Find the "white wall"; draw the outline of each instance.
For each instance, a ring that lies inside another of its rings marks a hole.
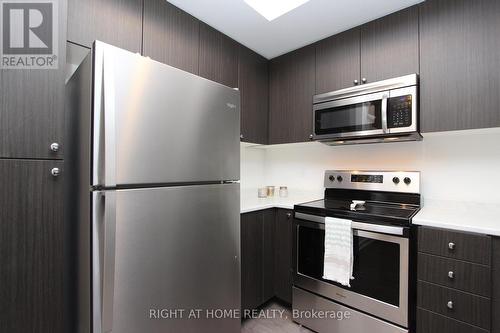
[[[256,189],[265,186],[263,183],[265,180],[265,175],[264,171],[265,163],[265,149],[256,149],[247,144],[243,143],[242,142],[240,152],[241,150],[241,182],[241,189]]]
[[[379,170],[414,170],[422,172],[422,191],[424,198],[466,201],[480,201],[500,203],[500,128],[425,134],[423,142],[410,142],[331,147],[318,143],[308,143],[268,146],[257,146],[242,148],[242,188],[254,188],[267,185],[286,185],[291,190],[304,190],[318,192],[322,191],[324,171],[328,169]]]

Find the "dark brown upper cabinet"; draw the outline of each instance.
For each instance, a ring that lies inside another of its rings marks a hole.
[[[0,264],[2,268],[0,276],[0,332],[20,332],[61,333],[71,331],[63,327],[64,319],[71,311],[64,304],[64,243],[64,198],[63,189],[64,173],[57,177],[51,175],[52,168],[63,168],[63,161],[0,159],[0,222]]]
[[[149,0],[144,2],[143,54],[153,59],[177,68],[190,72],[194,74],[198,74],[199,49],[199,21],[190,15],[164,0]]]
[[[142,22],[143,0],[68,0],[68,40],[87,47],[91,47],[94,40],[98,40],[133,52],[141,52],[142,38]]]
[[[199,75],[232,88],[238,88],[238,61],[239,45],[235,41],[209,26],[200,22],[200,39],[199,62]]]
[[[419,11],[418,6],[413,6],[365,24],[360,29],[360,33],[361,41],[360,45],[361,55],[361,83],[373,82],[419,72],[419,46],[418,27]]]
[[[428,0],[421,5],[420,9],[420,95],[421,127],[423,132],[427,132],[492,127],[500,126],[500,19],[500,1],[492,0],[471,1],[467,0]]]
[[[419,72],[418,5],[397,12],[368,23],[360,27],[343,32],[320,41],[316,43],[316,93],[322,93],[345,88],[364,83],[377,81]]]
[[[315,44],[316,52],[316,93],[321,93],[328,92],[352,86],[360,80],[360,34],[359,29],[355,28],[330,37],[320,41]]]
[[[312,98],[315,92],[315,49],[313,44],[270,60],[270,91],[269,140],[270,144],[276,144],[308,141],[312,132]]]
[[[58,33],[58,69],[0,69],[0,158],[26,158],[49,159],[62,159],[64,148],[64,111],[65,73],[66,53],[65,49],[66,41],[66,20],[60,19]],[[67,9],[66,1],[60,1],[58,8],[60,18],[65,18]],[[60,148],[51,150],[52,143],[57,143]]]
[[[261,56],[244,46],[240,46],[239,51],[239,81],[238,85],[241,95],[241,139],[245,142],[264,144],[268,144],[268,126],[269,108],[268,99],[269,94],[268,63],[267,59]]]

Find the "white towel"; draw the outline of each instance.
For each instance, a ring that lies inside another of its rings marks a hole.
[[[349,220],[327,217],[325,219],[325,244],[324,263],[323,278],[337,282],[345,286],[350,287],[350,280],[353,279],[353,242],[352,221]]]

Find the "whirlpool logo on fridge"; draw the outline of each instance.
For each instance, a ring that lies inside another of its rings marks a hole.
[[[28,1],[0,0],[0,16],[1,22],[0,26],[1,68],[22,69],[58,69],[58,21],[57,0],[34,0]]]

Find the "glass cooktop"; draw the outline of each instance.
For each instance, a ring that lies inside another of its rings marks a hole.
[[[348,217],[357,220],[364,220],[368,219],[371,221],[379,220],[383,222],[405,222],[409,223],[414,215],[418,212],[419,208],[418,206],[404,204],[375,202],[368,201],[363,205],[358,205],[354,211],[350,208],[352,201],[328,199],[324,199],[296,205],[295,211],[325,216],[340,217]]]

